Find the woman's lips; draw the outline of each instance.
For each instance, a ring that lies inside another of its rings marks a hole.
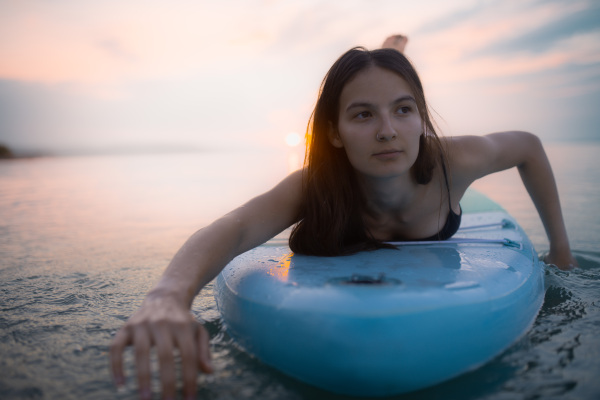
[[[373,156],[379,159],[392,159],[397,157],[401,154],[400,150],[389,149],[391,150],[384,150],[373,154]]]

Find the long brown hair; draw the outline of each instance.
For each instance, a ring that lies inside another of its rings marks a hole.
[[[346,52],[335,62],[326,75],[321,85],[317,102],[310,119],[307,131],[307,152],[303,177],[303,199],[298,222],[290,234],[289,245],[293,252],[312,255],[332,256],[379,248],[388,246],[376,240],[368,233],[362,218],[365,201],[354,170],[347,157],[344,149],[334,147],[329,141],[328,132],[331,128],[337,130],[340,96],[345,85],[360,72],[374,65],[395,72],[406,81],[414,95],[423,126],[418,156],[410,171],[418,184],[426,184],[431,181],[434,168],[441,159],[442,147],[431,120],[422,85],[415,68],[404,55],[394,49],[381,49],[370,51],[358,46]]]

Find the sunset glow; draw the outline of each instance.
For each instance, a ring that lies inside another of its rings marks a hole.
[[[406,53],[420,72],[428,97],[445,134],[483,134],[493,130],[516,129],[532,130],[543,138],[560,139],[568,128],[570,138],[596,140],[599,117],[593,105],[600,102],[600,5],[591,0],[577,0],[570,2],[493,2],[428,0],[418,3],[392,0],[347,2],[236,0],[217,2],[145,2],[137,0],[93,2],[22,0],[7,0],[0,7],[0,101],[7,105],[0,110],[0,143],[16,149],[32,148],[57,152],[99,149],[172,146],[207,148],[278,148],[298,146],[302,141],[289,133],[282,144],[280,132],[303,132],[315,102],[321,80],[336,57],[356,44],[376,49],[387,35],[400,32],[410,37]]]
[[[291,132],[286,136],[285,141],[287,145],[291,147],[295,147],[299,145],[302,141],[301,136],[294,132]]]

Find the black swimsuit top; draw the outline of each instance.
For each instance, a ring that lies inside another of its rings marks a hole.
[[[459,228],[461,222],[462,212],[462,208],[460,214],[456,214],[453,210],[450,198],[450,194],[449,183],[445,166],[442,159],[442,166],[445,182],[447,187],[448,197],[449,211],[446,222],[440,231],[436,234],[427,238],[419,239],[419,241],[427,241],[446,240],[452,237],[456,233]]]

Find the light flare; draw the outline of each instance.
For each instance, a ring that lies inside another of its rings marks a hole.
[[[294,132],[289,132],[291,133],[288,133],[285,139],[286,144],[291,147],[295,147],[299,145],[301,143],[302,139],[298,133]]]

